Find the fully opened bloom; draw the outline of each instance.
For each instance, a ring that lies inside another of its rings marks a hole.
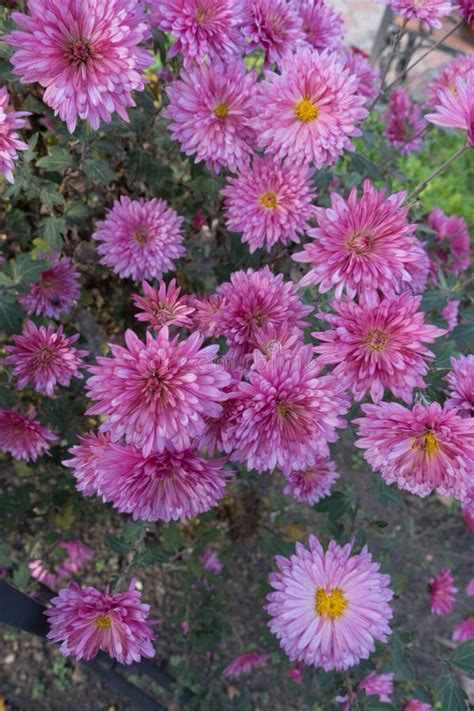
[[[94,0],[28,0],[29,15],[14,12],[12,18],[21,27],[2,39],[17,49],[11,60],[16,73],[25,84],[37,82],[45,89],[43,99],[67,125],[71,134],[75,129],[78,117],[87,120],[93,129],[98,129],[101,120],[109,123],[115,111],[128,122],[126,108],[135,105],[132,96],[133,91],[144,89],[143,71],[153,63],[153,58],[146,50],[137,46],[148,34],[143,5],[135,0],[109,0],[105,3]]]
[[[287,165],[268,156],[261,158],[255,155],[251,167],[246,168],[236,177],[228,177],[228,185],[221,192],[225,197],[226,228],[231,231],[242,232],[242,241],[249,244],[251,253],[260,247],[266,247],[269,251],[278,241],[286,245],[289,239],[299,243],[300,235],[309,229],[309,222],[315,210],[313,203],[317,194],[311,183],[312,172],[308,167]]]
[[[457,275],[468,268],[470,264],[470,235],[469,228],[466,222],[462,217],[455,215],[446,216],[441,208],[435,207],[428,216],[428,225],[435,232],[434,239],[434,255],[441,264],[442,268]]]
[[[375,402],[381,401],[386,388],[408,403],[412,401],[413,389],[427,387],[423,377],[428,371],[427,361],[435,356],[424,345],[445,334],[446,330],[424,323],[424,312],[418,310],[421,298],[405,292],[400,296],[384,299],[377,306],[360,305],[347,299],[333,300],[330,304],[337,314],[319,312],[318,317],[331,324],[332,329],[313,333],[314,337],[323,342],[314,347],[321,363],[335,365],[333,373],[337,378],[342,377],[352,389],[356,401],[361,401],[368,391]]]
[[[307,232],[314,241],[304,244],[304,251],[292,255],[296,261],[311,264],[311,270],[301,279],[300,286],[318,285],[321,293],[334,289],[337,298],[345,291],[348,296],[375,305],[379,300],[379,293],[389,297],[400,290],[404,283],[412,280],[407,268],[409,264],[415,264],[418,258],[414,233],[417,225],[407,222],[409,207],[402,206],[407,197],[405,192],[395,193],[387,197],[384,188],[379,193],[367,179],[364,183],[362,197],[357,196],[357,189],[353,188],[347,200],[336,193],[331,193],[331,208],[316,208],[318,227]]]
[[[359,82],[357,92],[367,99],[374,99],[378,94],[380,83],[380,74],[377,68],[372,65],[369,60],[369,55],[358,47],[351,46],[350,49],[345,51],[343,55],[345,59],[345,66],[349,71],[351,75],[355,75]]]
[[[472,417],[474,414],[474,355],[461,355],[457,357],[452,357],[450,362],[452,370],[445,376],[449,386],[449,397],[444,404],[448,407],[455,408],[462,417]]]
[[[14,167],[14,163],[18,158],[18,151],[27,149],[28,145],[24,141],[20,140],[17,130],[24,127],[26,123],[25,117],[31,113],[22,111],[23,112],[8,111],[8,107],[10,99],[9,94],[6,87],[0,87],[0,174],[3,174],[8,182],[14,183],[14,178],[13,173]]]
[[[64,335],[62,325],[56,329],[53,325],[37,327],[32,321],[28,321],[22,335],[13,336],[14,345],[4,347],[10,355],[3,362],[12,366],[12,372],[17,381],[17,386],[19,390],[23,389],[31,383],[33,388],[38,392],[52,397],[56,383],[67,388],[72,378],[83,378],[79,368],[86,367],[81,358],[88,355],[88,351],[76,349],[73,345],[79,338],[79,334],[68,337]]]
[[[442,496],[453,496],[462,501],[467,498],[469,488],[472,484],[472,463],[474,455],[474,420],[462,419],[454,410],[443,408],[436,402],[426,406],[416,403],[411,411],[397,403],[382,403],[378,405],[368,404],[361,406],[365,416],[354,421],[359,427],[356,446],[365,450],[364,457],[374,470],[380,472],[387,484],[396,483],[398,487],[422,497],[428,496],[434,490]]]
[[[34,314],[58,319],[61,314],[69,312],[80,295],[80,288],[78,280],[79,274],[73,267],[71,261],[68,257],[59,258],[57,255],[53,255],[50,265],[40,274],[38,282],[32,285],[27,293],[20,296],[19,301],[28,314]]]
[[[76,481],[76,488],[85,496],[92,496],[100,493],[100,481],[101,473],[99,465],[103,450],[110,444],[110,438],[108,434],[91,432],[86,435],[79,437],[79,443],[67,451],[72,455],[71,459],[62,461],[63,465],[71,468]]]
[[[439,103],[441,94],[446,90],[450,91],[455,97],[457,93],[456,81],[457,77],[466,80],[467,75],[474,71],[474,56],[466,55],[460,55],[449,62],[441,71],[427,88],[428,102],[428,106],[432,108],[435,105]]]
[[[279,65],[282,60],[293,52],[296,47],[304,42],[305,36],[302,29],[302,19],[293,3],[289,3],[285,0],[244,0],[242,17],[243,23],[242,31],[249,43],[249,49],[262,48],[265,53],[265,65],[275,62]]]
[[[121,277],[130,277],[135,280],[151,279],[156,278],[161,280],[163,273],[175,270],[174,260],[184,257],[186,251],[182,244],[183,240],[182,225],[183,219],[161,199],[143,200],[145,199],[133,200],[123,195],[108,212],[106,219],[97,223],[97,230],[92,237],[99,242],[98,252],[101,256],[101,264],[111,268]]]
[[[277,556],[275,560],[280,572],[270,574],[269,581],[274,590],[267,596],[268,604],[266,608],[272,618],[268,626],[279,640],[282,647],[291,660],[322,668],[326,671],[347,669],[368,657],[375,649],[375,641],[386,642],[391,632],[389,622],[393,614],[389,602],[394,595],[389,587],[390,577],[379,572],[380,565],[373,562],[366,546],[359,554],[351,555],[352,543],[341,547],[332,540],[326,553],[314,535],[309,537],[309,550],[297,542],[295,553],[288,558]]]
[[[389,4],[395,13],[400,15],[407,20],[419,20],[426,30],[431,27],[440,28],[442,27],[441,17],[442,18],[450,14],[454,10],[451,0],[382,0],[385,4]]]
[[[428,589],[430,597],[431,607],[431,613],[438,615],[445,615],[450,613],[453,608],[455,595],[459,591],[454,585],[454,579],[451,571],[447,569],[442,571],[435,577],[429,580]]]
[[[455,93],[449,90],[440,92],[434,113],[426,114],[425,117],[430,122],[442,127],[459,129],[467,132],[467,140],[470,146],[474,146],[474,72],[470,72],[467,76],[465,80],[459,77],[455,80]]]
[[[27,417],[17,412],[8,410],[2,408],[0,411],[0,451],[9,453],[16,459],[20,459],[36,461],[37,458],[44,453],[48,452],[52,443],[56,442],[57,438],[51,430],[41,425],[38,421],[34,419],[35,415],[33,412]]]
[[[341,14],[323,0],[297,0],[293,3],[302,20],[302,28],[306,42],[313,46],[316,50],[321,51],[327,49],[335,49],[339,48],[345,33],[343,19]]]
[[[112,440],[117,441],[124,437],[127,443],[142,449],[145,456],[156,451],[162,452],[168,445],[183,449],[188,448],[192,437],[197,436],[203,431],[205,424],[204,417],[218,417],[221,412],[220,402],[227,398],[223,391],[230,382],[230,376],[221,365],[214,363],[219,346],[213,345],[201,349],[202,337],[196,333],[183,340],[176,337],[170,339],[167,327],[163,327],[155,337],[149,331],[146,335],[146,342],[142,342],[133,331],[127,330],[125,334],[126,347],[111,345],[112,357],[98,357],[98,365],[89,368],[92,374],[87,383],[88,397],[98,402],[86,412],[91,415],[106,415],[107,419],[100,427],[101,432],[109,432]]]
[[[215,506],[225,493],[225,486],[232,473],[223,469],[224,459],[207,460],[199,456],[192,449],[176,452],[166,452],[144,456],[139,450],[118,444],[112,444],[104,449],[99,463],[100,477],[100,489],[105,501],[111,502],[121,513],[131,513],[134,519],[149,521],[168,521],[185,519],[207,511]]]
[[[189,316],[195,311],[187,296],[180,296],[180,287],[176,286],[176,280],[172,279],[168,285],[164,282],[160,283],[159,289],[155,289],[145,281],[142,285],[144,296],[133,294],[132,301],[139,311],[134,317],[139,321],[147,323],[154,329],[158,329],[165,325],[172,326],[188,327],[192,325],[192,320]]]
[[[320,53],[310,48],[301,48],[281,62],[281,73],[266,72],[266,81],[260,82],[255,101],[255,112],[252,124],[257,134],[260,147],[278,159],[287,158],[295,162],[314,163],[318,169],[325,164],[331,165],[344,151],[354,149],[350,137],[360,135],[360,131],[356,126],[368,113],[363,107],[364,97],[357,93],[359,81],[345,66],[344,58],[334,52],[326,51]]]
[[[359,683],[359,688],[364,689],[367,696],[374,695],[379,695],[381,702],[390,703],[391,698],[394,688],[393,681],[394,673],[378,674],[372,672]]]
[[[319,457],[314,465],[302,470],[291,471],[285,475],[287,483],[283,493],[288,495],[292,495],[296,501],[313,504],[330,495],[332,486],[339,478],[335,463],[327,458],[323,457]]]
[[[238,656],[224,669],[223,674],[224,678],[235,680],[243,676],[250,674],[253,670],[265,667],[267,665],[268,655],[255,652],[249,652]]]
[[[243,168],[247,165],[255,143],[255,132],[250,126],[250,119],[255,101],[255,73],[247,73],[244,61],[234,60],[224,63],[216,59],[210,64],[203,65],[181,72],[180,78],[166,88],[170,103],[163,115],[171,121],[170,126],[172,138],[180,143],[181,149],[188,156],[195,155],[195,162],[205,161],[207,167],[218,173],[224,166],[234,172]]]
[[[420,134],[426,126],[425,120],[421,117],[420,108],[417,104],[412,101],[408,93],[403,87],[399,87],[391,94],[384,117],[385,129],[383,135],[391,146],[401,155],[408,155],[413,152],[421,150],[423,144],[423,140]]]
[[[467,617],[459,623],[455,628],[452,635],[452,640],[456,642],[461,643],[474,639],[474,615],[472,615]]]
[[[47,636],[51,642],[62,642],[60,649],[64,656],[72,656],[78,660],[89,660],[96,656],[99,651],[103,651],[122,664],[129,664],[140,661],[141,657],[152,658],[155,653],[152,643],[154,636],[151,626],[152,622],[148,620],[150,606],[142,603],[140,593],[134,590],[133,580],[127,592],[103,593],[91,587],[82,588],[75,583],[71,583],[51,600],[51,606],[45,612],[50,625],[50,631]]]

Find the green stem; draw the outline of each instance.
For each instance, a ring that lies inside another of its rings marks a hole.
[[[386,61],[385,67],[382,73],[381,77],[380,90],[370,106],[368,110],[369,111],[369,115],[381,96],[386,92],[384,86],[387,75],[399,44],[406,32],[406,26],[409,20],[404,19],[401,27],[394,39],[392,47],[389,55]]]
[[[460,148],[434,171],[430,176],[417,185],[415,189],[408,195],[407,200],[408,201],[412,200],[420,194],[427,186],[431,182],[439,175],[452,163],[466,151],[470,147],[467,142]]]
[[[113,587],[113,593],[121,592],[124,583],[129,576],[131,572],[135,565],[138,552],[139,552],[144,541],[147,533],[147,527],[148,526],[144,525],[140,533],[139,537],[131,550],[132,556],[129,562],[122,571]]]

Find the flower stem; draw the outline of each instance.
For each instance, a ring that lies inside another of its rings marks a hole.
[[[433,172],[430,176],[417,185],[415,189],[408,195],[407,200],[412,200],[416,197],[426,188],[428,184],[440,174],[452,163],[460,156],[469,148],[469,144],[467,142],[462,146],[452,155]]]
[[[121,572],[118,578],[113,587],[113,593],[121,592],[124,583],[129,576],[131,572],[135,565],[138,552],[139,552],[145,539],[147,532],[147,526],[143,524],[139,537],[135,543],[131,551],[132,556],[130,560],[125,567]]]
[[[384,84],[393,59],[396,53],[399,44],[406,32],[406,27],[408,20],[404,18],[401,28],[395,36],[389,56],[387,58],[383,72],[381,78],[380,88],[379,92],[373,101],[368,110],[370,115],[370,113],[376,104],[379,99],[385,92]]]

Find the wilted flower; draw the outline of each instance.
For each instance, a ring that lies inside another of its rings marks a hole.
[[[9,453],[16,459],[22,459],[35,461],[42,454],[48,452],[51,444],[57,440],[56,435],[49,429],[41,425],[38,421],[34,419],[35,413],[33,412],[27,417],[17,412],[0,408],[0,451]]]
[[[435,106],[435,113],[425,114],[425,118],[432,123],[442,127],[459,129],[467,132],[467,140],[470,146],[474,146],[474,72],[470,72],[467,76],[465,80],[459,77],[455,80],[455,93],[449,90],[441,91],[438,96],[438,102]]]
[[[392,694],[394,689],[393,681],[394,673],[378,674],[372,672],[359,683],[359,689],[364,689],[367,696],[374,695],[379,695],[381,702],[390,703]]]
[[[469,227],[462,217],[455,215],[447,216],[441,208],[437,207],[432,210],[428,217],[428,225],[435,232],[434,241],[434,254],[441,263],[442,267],[451,272],[457,275],[468,268],[470,264],[470,238]]]
[[[459,307],[461,303],[459,300],[448,300],[445,307],[442,309],[441,314],[444,320],[446,320],[448,325],[448,333],[452,331],[457,325],[458,321],[458,317]]]
[[[447,569],[442,571],[435,577],[430,579],[428,586],[431,604],[431,613],[438,615],[444,615],[448,614],[452,611],[455,597],[458,590],[454,585],[454,579],[451,571]]]
[[[27,150],[28,145],[20,139],[16,129],[22,128],[26,125],[26,121],[23,117],[30,115],[30,112],[23,112],[8,111],[8,107],[10,99],[9,94],[6,87],[0,87],[0,174],[3,174],[7,181],[14,184],[14,178],[13,173],[14,167],[14,163],[18,158],[18,150]]]
[[[461,643],[474,639],[474,615],[467,617],[458,624],[455,628],[452,635],[452,640],[456,642]]]
[[[450,397],[446,401],[445,405],[456,409],[461,416],[470,417],[474,415],[474,355],[461,355],[457,357],[452,357],[450,362],[452,371],[447,374],[446,379],[449,385],[449,393]]]
[[[313,46],[316,50],[321,51],[327,49],[335,49],[339,48],[345,33],[343,19],[341,14],[323,0],[294,0],[293,4],[298,12],[302,20],[302,28],[306,42]]]
[[[76,480],[76,488],[85,496],[92,496],[100,493],[100,475],[99,462],[104,448],[110,444],[110,438],[107,432],[106,434],[91,432],[85,436],[79,437],[80,444],[74,446],[68,450],[69,454],[73,455],[73,459],[63,460],[62,464],[73,469],[73,475]]]
[[[242,29],[245,37],[250,41],[249,50],[251,51],[256,48],[262,48],[265,53],[265,65],[275,62],[279,65],[282,60],[293,52],[296,47],[304,42],[305,36],[302,30],[302,19],[293,4],[283,0],[244,0],[243,7],[243,25]]]
[[[238,656],[224,669],[223,676],[228,679],[236,680],[242,676],[250,674],[253,670],[265,667],[267,664],[268,655],[255,652],[250,652]]]
[[[79,274],[73,267],[71,261],[68,257],[60,258],[56,255],[52,255],[51,264],[39,275],[39,281],[31,286],[28,292],[20,296],[19,301],[28,314],[34,314],[58,319],[61,314],[69,312],[80,295],[80,288],[78,280]]]
[[[451,0],[412,0],[380,0],[385,4],[390,4],[394,12],[407,20],[415,19],[420,21],[426,31],[431,27],[442,28],[441,18],[450,14],[454,10]]]
[[[176,280],[173,278],[167,286],[165,282],[161,282],[158,290],[154,288],[144,280],[142,285],[144,296],[136,294],[132,294],[132,300],[134,304],[140,311],[134,316],[138,321],[148,323],[149,327],[159,330],[163,326],[173,326],[188,327],[192,326],[192,319],[188,316],[194,313],[194,307],[189,305],[189,297],[185,296],[180,296],[180,287],[176,287]]]
[[[390,145],[401,155],[408,155],[413,152],[421,150],[423,143],[423,139],[420,134],[424,129],[426,125],[426,121],[422,118],[420,111],[420,106],[413,102],[408,93],[403,87],[399,87],[391,94],[384,117],[385,128],[384,135]]]
[[[296,471],[291,471],[285,475],[287,482],[284,493],[288,495],[292,495],[296,501],[313,504],[330,495],[332,486],[339,478],[335,463],[327,458],[321,457],[317,459],[314,465],[305,469]]]

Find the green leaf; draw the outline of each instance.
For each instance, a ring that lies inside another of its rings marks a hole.
[[[87,159],[84,164],[84,171],[86,176],[91,179],[96,179],[105,184],[110,183],[115,177],[115,173],[111,170],[106,162],[100,159]]]
[[[22,159],[26,162],[30,162],[35,157],[36,153],[35,149],[38,141],[39,134],[37,131],[28,141],[28,149],[22,153]]]
[[[474,342],[474,310],[471,309],[469,312],[464,312],[462,315],[462,323],[455,328],[450,335],[454,338],[459,349],[464,350],[471,350]]]
[[[441,338],[431,345],[431,349],[435,354],[436,357],[434,363],[434,367],[437,369],[450,369],[450,358],[457,353],[457,347],[455,342],[451,340],[446,340],[446,336],[445,338]]]
[[[27,588],[29,583],[31,579],[31,572],[26,561],[20,563],[18,567],[13,574],[12,579],[14,586],[18,588],[23,590]]]
[[[380,179],[380,174],[376,165],[365,156],[359,153],[349,153],[348,156],[353,169],[361,176],[370,178],[372,180],[376,180]]]
[[[399,508],[404,508],[404,502],[398,490],[394,485],[388,486],[384,481],[381,476],[377,474],[373,474],[371,478],[372,487],[373,487],[375,495],[382,505],[387,506],[395,506]]]
[[[47,269],[44,262],[34,260],[30,252],[19,255],[9,263],[10,274],[13,282],[19,291],[26,291],[30,284],[37,282],[40,274]]]
[[[39,167],[51,172],[57,172],[62,173],[72,165],[72,158],[66,149],[56,146],[51,149],[51,150],[48,156],[43,157],[38,160],[36,164]]]
[[[316,511],[329,514],[334,519],[340,518],[342,516],[348,511],[351,505],[351,499],[347,495],[347,494],[341,491],[334,491],[332,495],[324,499],[314,506]]]
[[[474,640],[469,640],[455,649],[451,658],[452,663],[469,674],[474,674]]]
[[[394,709],[393,705],[389,703],[385,703],[381,701],[378,695],[371,695],[367,697],[360,699],[359,704],[364,711],[389,711],[390,709]]]
[[[130,546],[118,538],[110,534],[106,534],[105,537],[107,545],[115,552],[119,554],[124,554],[130,551]]]
[[[7,566],[11,565],[12,551],[11,546],[7,543],[0,543],[0,566]]]
[[[406,643],[397,632],[393,632],[390,641],[390,650],[392,667],[397,676],[408,681],[413,681],[415,678],[415,671],[409,655]]]
[[[77,202],[78,203],[68,203],[64,212],[64,216],[68,222],[72,222],[74,223],[78,222],[80,223],[88,217],[90,213],[90,208],[86,204]]]
[[[47,183],[41,191],[40,195],[40,199],[43,205],[50,209],[51,209],[56,205],[63,205],[65,201],[63,197],[60,193],[56,184],[52,183]]]
[[[183,545],[182,535],[179,526],[176,522],[171,522],[164,526],[161,532],[161,540],[164,550],[171,553],[176,553]]]
[[[446,294],[439,290],[434,291],[428,291],[424,292],[421,303],[422,310],[427,311],[440,311],[445,306],[446,302]]]
[[[41,233],[42,237],[48,244],[51,251],[59,251],[62,246],[62,238],[67,232],[66,222],[64,218],[46,217],[41,222]]]
[[[250,694],[247,689],[243,689],[239,696],[233,699],[231,707],[232,711],[252,711],[252,706]]]
[[[136,557],[136,561],[137,565],[141,565],[145,566],[149,565],[162,564],[168,561],[168,557],[156,546],[148,546],[139,552]]]
[[[19,304],[17,296],[4,292],[0,291],[0,329],[9,335],[18,331],[20,327],[24,314],[23,310]]]
[[[436,695],[441,704],[442,711],[467,711],[467,696],[463,689],[457,683],[453,676],[449,675],[445,675],[440,677],[436,685]]]

